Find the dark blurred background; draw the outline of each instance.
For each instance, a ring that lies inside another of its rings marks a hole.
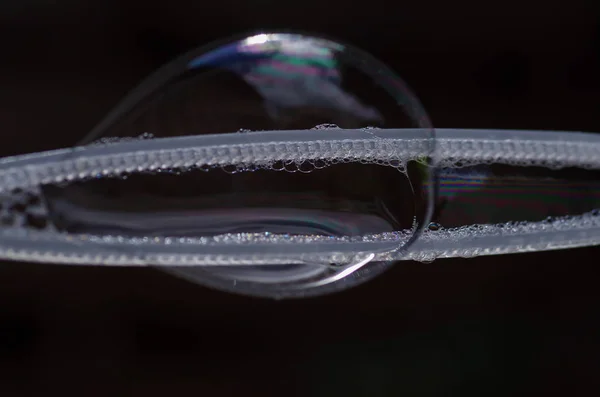
[[[150,269],[66,267],[21,263],[0,264],[0,396],[51,394],[97,396],[143,396],[185,395],[336,396],[597,395],[600,390],[600,293],[597,286],[598,247],[537,254],[437,261],[430,264],[402,263],[372,282],[333,296],[294,301],[273,301],[241,297],[213,291]],[[70,145],[82,137],[139,80],[181,52],[223,37],[257,28],[294,28],[335,36],[363,48],[390,64],[414,88],[437,127],[474,127],[600,131],[600,4],[594,0],[415,1],[407,2],[372,1],[352,3],[306,0],[299,2],[248,0],[144,2],[140,0],[88,2],[73,0],[5,0],[0,3],[0,123],[3,153],[20,153]]]

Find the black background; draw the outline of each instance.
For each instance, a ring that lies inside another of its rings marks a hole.
[[[0,267],[0,396],[53,394],[97,396],[232,395],[324,396],[341,395],[385,396],[389,395],[452,396],[479,395],[596,395],[600,390],[600,337],[597,247],[526,255],[436,261],[430,264],[402,263],[370,283],[336,295],[297,301],[273,301],[240,297],[205,289],[151,269],[66,267],[4,262]],[[3,153],[21,153],[71,145],[85,134],[139,80],[182,51],[249,29],[283,28],[326,33],[361,47],[390,64],[420,96],[436,127],[473,127],[600,131],[600,11],[596,1],[437,1],[388,2],[377,0],[349,3],[310,0],[295,2],[221,0],[216,2],[173,0],[157,4],[133,0],[77,1],[7,0],[0,2],[0,123]]]

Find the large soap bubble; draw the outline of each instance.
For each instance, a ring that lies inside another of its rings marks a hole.
[[[297,236],[359,237],[398,232],[415,237],[427,222],[432,202],[430,185],[432,174],[426,155],[414,161],[399,158],[384,160],[379,158],[355,160],[349,155],[347,159],[313,159],[237,165],[133,173],[46,187],[45,192],[53,210],[55,226],[65,232],[101,235],[200,237],[246,233]],[[109,144],[123,141],[205,135],[238,134],[241,138],[266,131],[278,131],[281,138],[288,131],[306,131],[317,137],[343,136],[350,130],[373,142],[385,141],[393,129],[394,136],[403,138],[403,131],[427,149],[433,149],[433,128],[419,101],[401,79],[380,62],[361,50],[324,38],[301,34],[281,33],[262,33],[233,39],[190,52],[166,65],[131,92],[80,144]],[[347,266],[304,263],[279,266],[266,265],[178,268],[177,272],[202,283],[242,292],[263,295],[305,294],[353,284],[376,274],[387,267],[387,263],[369,263],[362,258],[361,272],[349,272]],[[398,249],[406,248],[413,239],[398,240]]]

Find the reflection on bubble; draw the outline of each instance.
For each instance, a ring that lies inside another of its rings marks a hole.
[[[360,50],[327,39],[297,34],[274,33],[254,35],[228,41],[190,52],[162,68],[129,94],[82,142],[88,143],[101,138],[116,137],[137,137],[147,132],[155,137],[288,129],[309,129],[319,125],[330,124],[345,128],[376,127],[395,128],[422,127],[424,138],[432,138],[431,125],[422,107],[400,78],[393,74],[386,66]]]

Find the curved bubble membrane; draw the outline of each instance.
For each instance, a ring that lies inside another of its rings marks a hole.
[[[352,237],[397,231],[417,235],[427,222],[433,195],[426,185],[432,181],[432,170],[421,161],[362,161],[324,158],[308,160],[285,160],[256,164],[250,160],[242,164],[146,170],[119,175],[106,175],[43,186],[43,196],[48,205],[51,226],[65,233],[115,236],[194,237],[256,233],[265,234]],[[186,54],[166,65],[132,91],[105,119],[82,140],[81,144],[109,145],[139,139],[156,139],[195,135],[238,134],[242,142],[244,134],[255,134],[261,131],[322,130],[323,139],[350,129],[363,129],[365,138],[379,139],[379,129],[413,129],[413,136],[433,148],[433,129],[423,108],[401,79],[380,62],[361,50],[324,38],[292,33],[262,33],[224,41]],[[273,296],[298,295],[351,285],[376,274],[387,267],[387,263],[368,264],[366,252],[351,263],[321,263],[317,260],[281,266],[228,266],[209,268],[179,268],[172,271],[202,283],[239,292]],[[407,248],[407,238],[396,249]],[[347,270],[359,263],[361,269]],[[338,277],[344,272],[349,273],[343,280]]]
[[[422,138],[432,138],[432,127],[421,105],[402,80],[380,62],[361,50],[323,38],[296,34],[272,33],[253,35],[221,42],[186,54],[163,67],[136,88],[100,123],[82,140],[83,144],[101,140],[109,141],[116,138],[160,137],[274,130],[378,127],[385,128],[423,128]]]

